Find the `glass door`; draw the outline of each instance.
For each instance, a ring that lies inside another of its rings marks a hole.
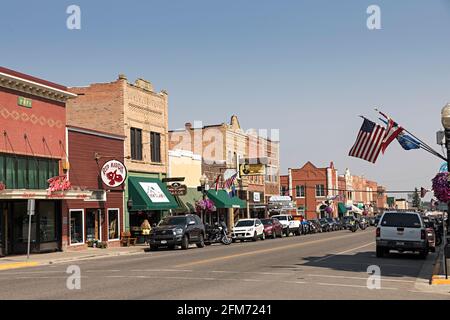
[[[97,209],[87,209],[86,214],[86,241],[90,241],[97,240],[102,241],[101,228],[102,221],[101,220],[101,211]]]
[[[23,254],[27,252],[28,235],[28,231],[29,217],[27,213],[27,201],[21,201],[19,202],[12,202],[12,214],[9,215],[12,220],[12,234],[9,236],[11,237],[12,251],[13,254]],[[33,215],[31,221],[31,252],[36,251],[37,247],[36,226],[36,215]]]

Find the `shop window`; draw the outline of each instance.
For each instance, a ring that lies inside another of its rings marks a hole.
[[[27,179],[28,181],[27,174],[27,159],[25,158],[18,158],[17,161],[17,188],[19,189],[23,189],[27,188]]]
[[[38,179],[39,179],[38,172],[39,172],[38,163],[37,159],[29,159],[28,164],[28,188],[31,189],[37,189],[39,188]]]
[[[151,161],[156,163],[160,163],[161,161],[161,137],[160,133],[152,132],[150,134],[151,146],[150,144],[151,152]]]
[[[0,156],[0,182],[6,183],[6,178],[4,170],[5,166],[5,157]]]
[[[118,209],[108,209],[108,240],[117,240],[120,238],[120,234],[119,229],[120,231],[119,211]]]
[[[134,160],[142,160],[142,129],[132,128],[130,130],[130,140],[131,154],[131,158]]]
[[[27,213],[27,201],[17,202],[13,204],[13,239],[18,243],[27,243],[28,239],[29,217]],[[31,217],[31,243],[36,243],[36,214]]]
[[[83,244],[84,242],[84,217],[83,219],[84,211],[82,210],[70,210],[69,212],[70,226],[70,244],[72,245],[79,244]]]
[[[5,180],[6,188],[11,189],[15,189],[16,187],[17,181],[15,171],[16,173],[15,164],[15,158],[11,157],[6,157],[6,161],[5,172],[6,179]]]
[[[41,243],[57,241],[56,230],[56,216],[55,203],[48,201],[44,202],[39,202],[39,217],[40,239]]]

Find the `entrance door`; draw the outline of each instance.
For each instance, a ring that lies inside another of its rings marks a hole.
[[[27,201],[18,201],[9,203],[8,209],[8,221],[10,232],[8,232],[8,241],[11,249],[10,253],[15,254],[23,254],[27,252],[28,235],[28,231],[29,217],[27,213]],[[31,221],[31,252],[35,251],[37,247],[36,236],[36,215],[33,215]]]
[[[86,211],[86,241],[97,240],[102,241],[102,237],[101,226],[102,223],[101,218],[101,210],[95,209],[89,209],[87,210]]]

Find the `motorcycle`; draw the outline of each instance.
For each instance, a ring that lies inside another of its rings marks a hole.
[[[349,228],[352,232],[356,232],[358,228],[358,225],[356,221],[355,220],[351,220],[349,223],[348,230]]]
[[[228,245],[232,243],[232,238],[228,235],[228,230],[225,224],[220,225],[220,224],[216,222],[213,226],[206,225],[206,234],[205,245],[210,245],[213,243],[221,243],[225,245]]]

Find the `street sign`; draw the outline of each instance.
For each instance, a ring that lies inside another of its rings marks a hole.
[[[30,216],[35,215],[35,200],[33,199],[29,199],[27,203],[27,214],[30,215]]]
[[[27,255],[27,259],[29,259],[30,253],[31,234],[31,225],[32,217],[35,213],[35,199],[29,199],[27,203],[27,212],[29,219],[28,224],[29,222],[28,228]]]

